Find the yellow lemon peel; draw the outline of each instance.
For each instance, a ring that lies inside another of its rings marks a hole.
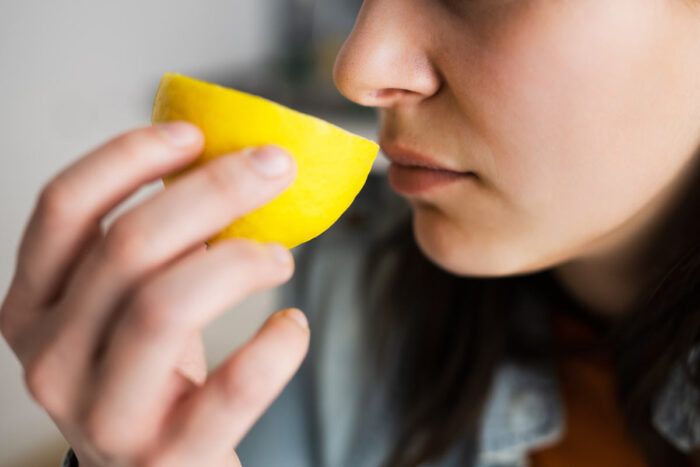
[[[204,134],[205,142],[203,152],[193,164],[162,179],[166,186],[184,174],[211,159],[251,146],[274,144],[281,146],[291,153],[297,163],[297,177],[285,191],[271,202],[236,220],[207,241],[211,244],[223,238],[247,238],[263,242],[276,241],[290,249],[321,234],[337,221],[350,205],[365,183],[379,149],[376,143],[316,117],[302,113],[261,97],[174,73],[165,73],[155,96],[151,121],[157,123],[184,119],[198,126]]]

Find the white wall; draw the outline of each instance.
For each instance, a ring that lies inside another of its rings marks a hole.
[[[1,1],[0,11],[0,144],[2,163],[0,174],[0,292],[3,297],[12,275],[19,237],[41,186],[50,176],[111,135],[149,122],[152,99],[163,71],[175,71],[205,78],[248,66],[272,52],[275,38],[271,16],[275,0],[47,0]],[[47,415],[30,400],[23,387],[21,367],[3,340],[0,344],[0,466],[29,466],[58,465],[66,444]],[[217,363],[272,311],[271,294],[259,294],[221,319],[205,333],[210,365]],[[122,207],[127,207],[160,188],[160,184],[153,184],[141,191]]]

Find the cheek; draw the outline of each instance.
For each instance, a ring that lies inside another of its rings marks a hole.
[[[510,20],[504,34],[485,39],[478,56],[480,78],[490,83],[485,92],[475,93],[481,113],[482,133],[493,153],[495,170],[503,195],[531,220],[532,241],[552,245],[553,238],[572,247],[573,235],[581,241],[601,235],[630,217],[675,177],[697,141],[697,124],[692,123],[688,97],[692,92],[671,50],[673,32],[665,24],[655,0],[617,0],[613,2],[593,1],[569,2],[532,2],[529,8]]]

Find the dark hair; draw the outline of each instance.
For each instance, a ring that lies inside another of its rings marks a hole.
[[[423,462],[439,460],[458,440],[475,439],[479,429],[478,422],[495,368],[505,356],[522,359],[551,357],[570,350],[524,333],[510,318],[519,286],[541,291],[545,296],[574,308],[579,305],[556,284],[550,269],[530,274],[495,278],[460,277],[445,271],[428,260],[415,243],[410,214],[373,244],[366,259],[363,286],[367,300],[367,335],[375,376],[388,380],[399,416],[396,438],[385,465],[393,467],[413,467]],[[683,361],[700,336],[700,170],[692,170],[688,189],[667,212],[653,244],[659,246],[648,254],[649,285],[624,317],[607,327],[602,341],[613,349],[617,394],[632,438],[651,465],[688,465],[688,459],[663,439],[651,425],[651,403],[677,361]],[[464,450],[464,464],[469,463],[475,449],[467,444]],[[694,368],[686,368],[695,384],[699,382]]]

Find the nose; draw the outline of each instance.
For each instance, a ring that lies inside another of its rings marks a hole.
[[[333,68],[334,84],[345,97],[363,106],[386,107],[417,102],[435,94],[441,86],[441,78],[430,60],[429,27],[420,14],[418,2],[410,0],[365,0],[356,20],[354,27],[337,56]]]

